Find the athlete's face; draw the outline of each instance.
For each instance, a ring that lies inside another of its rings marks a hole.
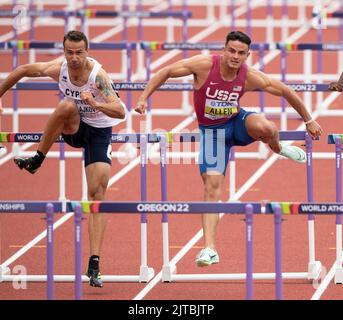
[[[245,62],[249,55],[250,54],[248,45],[244,43],[237,40],[231,41],[233,40],[230,40],[224,49],[224,62],[226,63],[227,67],[235,69],[239,69],[241,65]]]
[[[87,51],[86,45],[84,41],[75,42],[75,41],[66,40],[64,46],[64,53],[69,67],[74,70],[78,69],[82,69],[85,65],[88,54],[88,49]]]

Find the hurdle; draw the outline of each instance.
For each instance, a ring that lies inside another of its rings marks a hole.
[[[51,82],[33,82],[29,81],[24,83],[19,82],[11,89],[14,91],[23,91],[27,90],[44,91],[58,91],[58,84]],[[329,92],[328,84],[300,83],[295,83],[285,83],[290,87],[297,92]],[[157,89],[157,91],[186,91],[188,92],[193,91],[193,84],[182,82],[167,82]],[[113,89],[119,91],[143,91],[146,86],[146,82],[122,82],[113,84]],[[150,109],[149,113],[156,116],[177,115],[183,116],[190,115],[189,109],[186,113],[184,110],[168,111],[161,109]],[[49,115],[53,110],[53,108],[30,108],[33,110],[19,110],[18,113],[24,115],[32,114]],[[268,108],[264,107],[263,112],[267,115],[271,115],[280,114],[281,109],[272,107]],[[123,48],[124,45],[126,49],[128,44],[119,43],[117,44],[107,44],[106,48]],[[16,111],[11,111],[4,107],[4,114],[14,114]],[[257,111],[261,108],[250,108],[254,111]],[[104,47],[101,43],[98,48],[102,48]],[[135,113],[129,113],[133,116],[137,116]],[[286,113],[291,112],[287,107]],[[134,50],[131,45],[129,50]],[[259,89],[255,91],[262,93]],[[34,43],[29,45],[33,47]],[[2,44],[0,42],[0,50]],[[331,111],[329,115],[333,115]],[[150,123],[148,127],[152,127]],[[128,130],[132,127],[128,126]],[[95,44],[93,48],[96,48]]]
[[[32,214],[45,213],[46,225],[46,234],[47,232],[46,241],[47,251],[46,258],[46,268],[47,274],[44,278],[44,280],[37,280],[39,281],[47,281],[47,300],[54,300],[54,233],[53,229],[54,217],[54,212],[61,212],[62,208],[62,202],[26,201],[0,201],[0,213],[12,214],[13,213],[28,213]],[[30,281],[30,276],[26,275],[9,275],[10,271],[7,265],[0,264],[0,282],[25,281]],[[75,214],[75,235],[77,229],[79,234],[81,234],[81,220],[80,215]],[[77,252],[77,248],[82,240],[80,236],[75,238],[75,252]],[[79,292],[75,288],[75,297],[78,297]],[[74,268],[78,267],[77,262]]]
[[[176,274],[176,265],[171,265],[169,259],[168,219],[166,213],[163,217],[163,255],[164,259],[163,262],[162,281],[165,282],[179,281],[196,280],[240,280],[246,277],[245,273],[237,274]],[[320,261],[315,261],[315,250],[314,215],[309,213],[308,218],[309,260],[307,272],[286,272],[281,275],[285,279],[304,279],[311,280],[318,279],[322,269],[322,265]],[[307,180],[307,197],[309,202],[314,202],[313,191],[313,175],[312,152],[312,140],[306,131],[279,131],[280,140],[301,140],[306,142],[306,146],[307,162],[306,166]],[[161,136],[160,146],[161,150],[161,179],[162,201],[166,200],[167,196],[167,175],[165,158],[167,137]],[[177,137],[178,141],[183,142],[192,142],[199,141],[199,135],[191,134],[184,134]],[[275,273],[262,273],[258,274],[254,274],[254,279],[263,279],[267,280],[271,279],[275,279]]]
[[[311,93],[315,92],[318,96],[317,109],[321,115],[330,116],[341,115],[340,110],[320,110],[323,92],[328,91],[328,85],[324,84],[309,82],[313,80],[311,63],[312,59],[311,55],[311,51],[337,51],[341,50],[340,44],[320,43],[304,43],[296,44],[277,42],[279,43],[255,43],[251,45],[251,51],[258,51],[260,67],[263,69],[263,58],[265,50],[281,50],[281,79],[286,81],[286,62],[287,52],[292,51],[304,51],[305,83],[289,83],[288,85],[296,91],[305,93],[304,100],[306,105],[311,106],[312,102]],[[151,51],[156,50],[220,50],[224,47],[222,43],[192,43],[184,42],[180,43],[156,42],[145,42],[131,43],[127,42],[107,43],[90,43],[90,48],[96,50],[121,50],[126,52],[126,78],[128,82],[114,85],[117,91],[122,90],[127,91],[127,102],[128,110],[130,111],[132,102],[130,90],[143,90],[145,87],[145,83],[137,83],[131,82],[132,70],[132,58],[131,54],[133,50],[146,51],[146,80],[150,78],[149,62],[151,59]],[[182,106],[181,110],[159,109],[151,109],[151,103],[148,99],[147,118],[147,133],[152,126],[152,115],[179,115],[183,116],[191,114],[188,99],[184,96],[194,89],[190,83],[184,82],[182,83],[171,83],[167,84],[160,90],[171,91],[183,91]],[[287,116],[294,116],[299,117],[291,107],[286,107],[284,100],[282,98],[281,107],[265,107],[264,93],[260,91],[260,107],[252,107],[252,110],[260,109],[260,111],[269,116],[281,115],[281,130],[285,130],[287,126]],[[62,44],[60,43],[33,41],[24,41],[20,40],[0,43],[0,48],[6,50],[10,49],[18,51],[35,49],[62,48]],[[53,108],[32,108],[24,110],[18,110],[17,105],[17,99],[14,99],[13,109],[9,112],[8,108],[5,108],[5,114],[12,114],[14,132],[18,132],[18,114],[50,114]],[[18,90],[48,90],[49,86],[53,91],[57,86],[50,86],[52,83],[37,83],[20,83],[13,89]],[[261,143],[258,152],[240,153],[236,157],[250,157],[265,158],[267,155],[267,151]],[[130,112],[126,124],[128,132],[132,132],[132,116],[136,116],[134,112]],[[19,150],[12,149],[18,155]],[[287,74],[288,79],[293,75]],[[46,89],[42,88],[46,84]]]
[[[306,202],[302,203],[298,202],[274,202],[266,203],[264,209],[261,210],[267,214],[283,214],[292,215],[296,214],[317,215],[336,215],[336,220],[341,220],[343,212],[343,204],[340,200],[336,202],[322,202],[324,203]],[[280,282],[276,286],[276,295],[281,294],[282,296],[282,279],[278,279],[278,274],[276,274],[276,280]],[[341,282],[336,282],[336,280],[341,280],[341,272],[342,268],[337,265],[335,283],[343,283]],[[276,270],[280,271],[282,260],[281,258],[275,259]],[[277,233],[277,230],[275,230],[275,236],[276,242],[275,246],[281,247],[281,241],[277,243],[277,237],[281,236],[281,231]],[[279,248],[275,254],[281,254],[281,248]],[[340,262],[342,255],[342,250],[340,250]],[[283,279],[283,273],[279,273]],[[276,226],[276,228],[280,228],[280,225]],[[341,249],[341,243],[340,246]],[[338,254],[337,257],[338,260]]]
[[[124,27],[122,44],[109,46],[103,43],[99,43],[94,46],[90,44],[90,49],[122,50],[122,69],[121,73],[125,76],[127,81],[131,81],[131,75],[132,71],[131,62],[131,46],[137,47],[137,51],[141,53],[142,51],[139,44],[128,42],[127,19],[134,18],[139,19],[141,25],[142,19],[150,18],[154,19],[170,17],[182,20],[182,41],[188,41],[187,20],[192,16],[192,12],[186,9],[179,11],[148,12],[132,11],[123,11],[95,10],[87,9],[87,4],[83,0],[83,9],[75,10],[70,1],[69,10],[33,10],[33,3],[31,3],[28,9],[21,12],[14,10],[1,10],[0,17],[14,19],[19,15],[23,15],[30,20],[31,26],[34,26],[34,18],[43,17],[59,18],[64,19],[64,33],[70,30],[69,21],[72,17],[81,19],[81,29],[88,33],[86,29],[86,18],[100,18],[104,19],[123,18],[123,23]],[[44,49],[60,50],[64,47],[59,43],[52,43],[52,46],[46,43],[39,42],[32,46],[28,46],[28,43],[35,43],[33,28],[28,41],[19,40],[17,31],[13,24],[14,39],[10,45],[0,46],[3,50],[11,50],[12,54],[12,70],[17,69],[19,53],[25,50],[29,50],[30,54],[30,62],[33,63],[35,59],[33,49]],[[18,132],[19,128],[18,97],[18,92],[12,91],[13,101],[13,131]],[[127,121],[128,132],[132,132],[132,122],[131,113],[129,113]],[[131,109],[131,92],[127,92],[127,105],[130,112]],[[19,151],[17,144],[13,144],[13,151],[17,156]],[[168,39],[172,42],[174,38],[173,32],[167,31],[173,35]],[[138,60],[142,62],[142,54],[139,53]],[[137,69],[142,70],[141,62]],[[123,7],[127,9],[127,5],[123,3]],[[142,30],[138,33],[142,36]]]
[[[240,152],[236,153],[234,148],[231,149],[230,164],[231,172],[234,174],[235,161],[231,161],[235,158],[265,158],[269,152],[264,145],[260,144],[259,150],[255,152]],[[12,90],[54,90],[58,88],[57,84],[53,83],[35,82],[30,82],[26,83],[18,83]],[[313,84],[309,83],[305,84],[290,83],[288,85],[298,92],[318,91],[328,91],[328,84]],[[146,83],[144,82],[126,82],[124,83],[118,83],[113,85],[114,89],[119,91],[123,90],[128,91],[139,91],[144,90]],[[189,83],[169,83],[169,82],[162,85],[158,90],[161,91],[193,91],[193,85]],[[130,52],[135,48],[134,46],[120,43],[113,44],[106,44],[110,48],[126,48]],[[230,180],[232,183],[230,189],[230,195],[233,195],[235,191],[235,177],[230,174]],[[186,46],[187,49],[199,49],[203,45],[208,48],[208,44],[194,44],[190,46]],[[62,157],[61,153],[63,150],[59,153],[53,151],[49,153],[48,157]],[[120,157],[127,157],[127,152],[120,152],[118,153],[113,153],[113,156]],[[195,157],[195,153],[185,153],[178,156],[187,157]],[[41,46],[43,43],[27,43],[27,46],[31,47],[35,47],[35,45]],[[170,47],[164,44],[168,48],[179,48],[181,44],[170,44]],[[78,157],[77,153],[73,151],[67,153],[68,157],[72,156]],[[147,120],[151,119],[151,115],[153,114],[153,110],[149,110],[147,116]],[[21,156],[31,156],[31,154],[20,151]],[[94,44],[94,48],[103,48],[103,44],[98,45]],[[128,124],[128,130],[130,133],[132,125]],[[127,123],[131,123],[132,119],[130,116]],[[45,43],[50,46],[55,44],[49,43]],[[131,71],[127,73],[129,78]],[[62,195],[61,200],[66,198]],[[37,113],[41,113],[40,109]],[[150,127],[151,123],[147,126]],[[261,91],[260,94],[264,94]]]
[[[112,214],[119,213],[131,213],[135,214],[139,213],[154,214],[162,214],[162,222],[166,213],[166,212],[176,214],[205,213],[218,213],[223,212],[226,214],[246,213],[246,244],[247,252],[246,259],[247,273],[248,275],[246,285],[246,299],[253,299],[252,254],[252,234],[252,215],[255,213],[261,213],[261,204],[253,202],[249,203],[241,203],[243,202],[231,203],[203,202],[169,202],[165,201],[153,202],[101,202],[97,201],[75,202],[71,201],[69,204],[72,208],[79,207],[83,208],[83,213],[108,213]],[[276,292],[282,293],[282,288],[278,288]],[[281,255],[277,254],[277,260],[281,259]],[[280,228],[275,232],[281,232]],[[278,244],[277,248],[280,248],[280,244]],[[164,271],[166,266],[162,266]],[[280,286],[280,281],[276,284]],[[281,240],[279,236],[276,239]],[[280,265],[279,260],[277,265]]]
[[[150,78],[149,66],[151,51],[161,50],[165,51],[178,50],[184,51],[195,50],[223,50],[223,43],[194,43],[182,42],[178,43],[158,42],[154,41],[148,42],[131,42],[124,41],[112,43],[94,43],[90,42],[90,49],[95,50],[121,50],[125,52],[125,62],[122,67],[126,70],[121,73],[125,76],[122,76],[116,80],[123,80],[125,77],[130,83],[131,75],[131,50],[146,51],[146,62],[145,66],[141,66],[140,70],[146,68],[147,72],[146,77],[146,81]],[[314,92],[321,93],[322,89],[313,85],[312,81],[319,82],[318,77],[313,77],[311,64],[312,60],[311,51],[340,51],[342,47],[338,44],[332,43],[306,43],[294,44],[277,42],[279,43],[253,43],[251,46],[251,51],[258,51],[260,68],[263,69],[263,59],[265,50],[281,50],[281,76],[280,80],[286,80],[286,64],[287,52],[294,51],[304,51],[305,81],[308,85],[305,89],[297,91]],[[62,43],[58,42],[32,41],[27,41],[20,40],[0,43],[1,50],[16,50],[17,54],[23,50],[40,49],[62,49]],[[295,115],[293,109],[284,105],[277,109],[265,108],[265,101],[261,98],[260,111],[270,115],[281,114],[285,117],[285,113],[291,115]],[[182,112],[175,113],[181,115],[188,115],[190,112],[189,103],[184,96],[182,103]],[[152,114],[157,115],[169,115],[166,110],[154,109]],[[304,98],[305,105],[312,106],[311,96],[307,94]],[[304,80],[304,77],[294,76],[288,73],[287,78],[294,80]],[[294,83],[291,87],[295,90],[302,83]],[[286,129],[285,119],[282,119],[282,130]],[[316,108],[319,109],[321,104],[319,101]],[[13,68],[17,65],[13,63]],[[130,102],[127,107],[131,107]]]
[[[342,202],[342,146],[343,134],[328,134],[328,144],[335,144],[335,159],[336,169],[335,173],[336,177],[336,188],[335,186],[336,194],[336,202]],[[336,218],[336,263],[335,276],[334,280],[335,284],[343,284],[343,277],[342,254],[342,215],[337,215]]]
[[[75,29],[75,23],[70,23],[71,20],[80,19],[80,29],[88,36],[88,19],[102,19],[101,21],[116,21],[120,22],[122,19],[122,41],[128,44],[128,19],[138,19],[138,42],[143,41],[142,19],[160,19],[161,22],[167,18],[182,20],[182,40],[187,41],[188,37],[187,24],[187,20],[192,17],[192,12],[186,8],[182,10],[152,11],[145,12],[140,10],[134,11],[129,11],[128,5],[123,1],[121,10],[117,11],[109,10],[98,10],[88,9],[86,1],[83,0],[81,8],[77,10],[75,2],[70,1],[67,10],[34,10],[32,2],[23,12],[15,10],[1,10],[0,16],[4,18],[11,18],[15,19],[19,16],[30,19],[31,28],[29,40],[32,41],[34,38],[34,19],[41,17],[45,18],[50,17],[54,19],[64,19],[64,33],[71,29]],[[167,31],[167,37],[168,41],[174,41],[174,24],[170,23],[166,25]],[[125,66],[127,58],[123,50],[122,61],[122,73],[125,74],[126,70]],[[138,59],[139,62],[137,68],[138,71],[142,69],[142,55],[140,53]],[[13,59],[17,62],[18,50],[13,46]],[[30,50],[30,61],[35,60],[35,52]],[[16,29],[14,28],[15,35],[14,40],[18,40]],[[13,63],[12,65],[13,69],[17,65]],[[107,25],[103,22],[102,25]],[[137,7],[141,7],[139,4]]]
[[[155,275],[154,269],[148,266],[147,257],[147,216],[143,213],[140,220],[141,238],[141,246],[140,250],[141,258],[141,263],[138,275],[103,275],[101,279],[105,282],[149,282]],[[152,134],[148,136],[137,134],[112,134],[111,143],[135,143],[139,145],[140,153],[140,183],[141,201],[147,201],[147,143],[152,143],[158,141],[157,135]],[[42,136],[42,133],[26,133],[22,134],[18,133],[0,133],[0,141],[9,142],[39,142]],[[69,282],[74,280],[73,275],[57,275],[53,278],[58,282]],[[27,275],[27,281],[38,282],[45,281],[46,276],[42,275]],[[64,212],[68,210],[68,201],[62,201],[62,211]],[[56,143],[64,143],[63,138],[60,136],[56,141]],[[65,183],[65,176],[60,177],[60,182]],[[83,276],[82,281],[87,282],[88,280],[87,276]],[[65,190],[65,185],[62,189]]]

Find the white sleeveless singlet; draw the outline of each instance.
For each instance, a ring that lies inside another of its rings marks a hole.
[[[66,59],[63,63],[61,67],[59,79],[59,88],[66,98],[71,99],[75,102],[78,108],[80,115],[81,120],[85,123],[93,127],[102,128],[114,126],[121,122],[126,120],[127,110],[125,105],[122,101],[122,104],[125,110],[125,119],[112,118],[108,116],[104,113],[98,110],[83,102],[80,97],[81,93],[86,91],[91,92],[94,98],[98,102],[105,102],[101,94],[95,85],[96,77],[102,66],[95,59],[87,58],[94,63],[94,65],[86,84],[80,87],[75,85],[71,83],[68,71],[67,63]]]

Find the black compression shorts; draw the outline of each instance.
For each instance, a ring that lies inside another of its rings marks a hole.
[[[93,127],[81,121],[80,120],[80,125],[78,130],[75,134],[71,135],[62,134],[63,138],[67,144],[73,147],[78,148],[84,148],[85,162],[85,166],[95,162],[103,162],[111,164],[111,152],[112,148],[111,141],[112,131],[112,127],[100,128]]]

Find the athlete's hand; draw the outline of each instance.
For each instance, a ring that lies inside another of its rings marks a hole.
[[[311,137],[315,139],[315,138],[319,138],[323,132],[323,131],[320,125],[314,120],[313,121],[306,125],[306,128]]]
[[[342,92],[343,91],[343,87],[341,83],[337,82],[333,82],[329,84],[329,90],[334,91]]]
[[[92,93],[87,91],[85,91],[81,93],[80,97],[82,101],[86,103],[86,104],[91,106],[95,108],[97,107],[97,103],[93,97]]]
[[[138,101],[138,102],[135,109],[134,109],[137,113],[142,114],[144,114],[147,107],[147,101],[144,99],[140,98]]]

